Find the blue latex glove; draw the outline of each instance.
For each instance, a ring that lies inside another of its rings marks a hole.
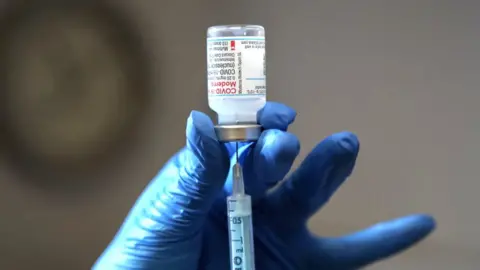
[[[357,269],[406,249],[423,238],[433,230],[435,225],[434,219],[426,215],[413,215],[378,224],[362,231],[340,237],[321,237],[313,235],[308,231],[306,223],[310,216],[320,209],[352,172],[359,148],[359,143],[355,135],[345,132],[332,135],[318,144],[306,158],[298,169],[274,192],[266,194],[266,190],[274,186],[285,177],[299,151],[300,145],[298,139],[292,134],[285,131],[295,118],[296,112],[285,105],[269,102],[259,115],[259,121],[266,129],[257,143],[242,146],[241,153],[247,192],[252,195],[254,203],[253,218],[255,237],[256,266],[258,270],[296,269],[300,270],[329,269]],[[188,119],[186,133],[186,146],[169,161],[145,190],[129,214],[125,222],[108,248],[95,264],[94,269],[189,270],[221,270],[230,269],[225,198],[231,188],[230,168],[234,161],[234,145],[223,145],[217,141],[212,121],[205,114],[193,111]]]

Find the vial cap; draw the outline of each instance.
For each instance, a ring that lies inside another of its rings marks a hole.
[[[222,142],[243,142],[256,141],[260,137],[262,130],[262,126],[255,124],[240,124],[236,125],[219,125],[215,126],[215,130],[218,140]]]

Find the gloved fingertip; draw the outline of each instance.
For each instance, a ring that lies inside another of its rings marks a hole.
[[[356,155],[359,151],[360,144],[357,135],[351,132],[347,131],[337,133],[333,134],[330,138],[334,141],[335,141],[338,146],[338,150],[337,152],[341,154],[351,154],[349,153]]]
[[[186,144],[187,148],[194,152],[198,158],[202,157],[203,160],[212,163],[220,164],[224,165],[222,161],[228,162],[228,153],[224,145],[219,142],[217,138],[212,120],[204,113],[197,111],[192,111],[187,121],[186,134],[187,139]]]
[[[436,221],[432,216],[424,214],[415,214],[379,223],[361,231],[352,234],[337,238],[325,240],[320,240],[332,258],[336,259],[335,264],[343,264],[351,268],[360,268],[376,261],[393,255],[405,250],[419,242],[431,233],[436,228]]]
[[[410,231],[413,238],[421,238],[428,234],[436,228],[436,221],[431,215],[423,214],[414,214],[412,215],[406,216],[382,223],[375,225],[381,227],[382,225],[390,226],[391,230],[397,230],[395,229],[406,231]]]
[[[257,119],[259,124],[263,126],[264,129],[272,129],[287,130],[288,126],[293,123],[296,117],[296,111],[292,108],[288,106],[281,103],[275,102],[267,102],[263,109],[258,113]]]
[[[278,163],[291,163],[296,157],[300,151],[300,142],[296,136],[291,133],[278,130],[274,129],[264,131],[256,146],[257,153],[265,157],[270,160],[274,160]]]
[[[301,175],[308,174],[314,175],[322,171],[327,171],[331,168],[335,168],[340,174],[339,178],[347,177],[350,174],[354,167],[359,150],[359,141],[356,135],[350,132],[345,131],[330,135],[319,143],[315,147],[307,157],[299,168],[299,172],[307,171]]]
[[[206,137],[212,140],[216,140],[216,137],[213,123],[209,116],[201,112],[197,111],[192,111],[189,116],[187,123],[187,135],[196,135]]]

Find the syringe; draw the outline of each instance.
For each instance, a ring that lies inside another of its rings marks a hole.
[[[214,126],[218,140],[225,143],[237,143],[237,160],[233,167],[233,183],[232,194],[227,198],[228,220],[230,246],[231,270],[254,270],[254,250],[252,220],[251,198],[245,192],[242,168],[238,160],[238,142],[253,142],[258,140],[263,129],[257,122],[257,114],[266,105],[266,78],[265,29],[258,25],[225,25],[210,27],[207,31],[207,47],[208,101],[210,108],[218,114],[218,125]]]
[[[233,182],[232,195],[227,198],[228,221],[230,246],[231,270],[254,270],[255,266],[252,219],[251,197],[245,193],[242,167],[238,160],[238,142],[237,145],[237,161],[233,167]]]

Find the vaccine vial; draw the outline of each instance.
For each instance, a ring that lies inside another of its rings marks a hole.
[[[228,125],[257,124],[257,112],[263,108],[266,102],[266,67],[265,44],[265,31],[262,26],[254,25],[225,25],[223,26],[213,26],[207,29],[207,65],[208,87],[208,100],[210,108],[218,114],[218,125]]]

